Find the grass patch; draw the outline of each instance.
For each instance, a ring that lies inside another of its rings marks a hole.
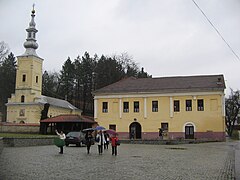
[[[56,137],[56,135],[49,135],[33,134],[27,134],[11,133],[0,133],[0,137],[9,138],[45,138],[52,137]]]

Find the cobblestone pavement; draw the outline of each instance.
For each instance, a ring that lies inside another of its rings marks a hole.
[[[91,146],[91,152],[88,156],[86,153],[86,147],[64,147],[64,155],[58,154],[59,149],[55,146],[21,147],[12,147],[4,148],[0,157],[0,180],[12,180],[25,179],[23,180],[38,179],[44,180],[53,179],[100,179],[116,180],[121,179],[135,179],[139,180],[144,179],[159,180],[208,180],[221,179],[223,180],[234,179],[234,152],[236,143],[222,142],[220,143],[187,144],[185,145],[155,145],[133,144],[121,144],[118,149],[118,156],[111,156],[111,149],[104,151],[103,155],[98,155],[97,150],[97,145]]]
[[[237,145],[235,147],[235,174],[236,180],[240,180],[240,141],[238,141]]]

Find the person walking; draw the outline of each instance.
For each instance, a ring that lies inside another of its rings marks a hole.
[[[112,155],[116,155],[115,156],[117,155],[117,150],[118,142],[116,141],[120,141],[119,140],[116,134],[114,134],[113,137],[110,138],[112,146]]]
[[[91,131],[87,131],[86,135],[85,136],[86,143],[87,147],[87,154],[89,154],[91,145],[92,145],[93,138],[92,133]]]
[[[162,128],[159,128],[159,136],[160,140],[163,140],[163,132]]]
[[[98,144],[98,149],[99,155],[102,154],[103,150],[103,145],[105,144],[105,140],[104,135],[102,131],[103,130],[100,130],[96,137]]]
[[[55,131],[57,135],[58,135],[60,139],[64,141],[66,138],[65,133],[64,135],[63,131],[60,131],[60,134],[56,129]],[[58,153],[63,154],[63,146],[60,146],[60,152]]]
[[[109,141],[110,141],[109,136],[109,135],[105,130],[104,133],[105,142],[104,146],[104,150],[107,149],[108,149]]]

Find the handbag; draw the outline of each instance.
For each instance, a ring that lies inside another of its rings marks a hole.
[[[117,147],[118,146],[120,146],[120,141],[118,139],[116,142]]]
[[[96,137],[95,140],[97,142],[99,142],[99,137]]]

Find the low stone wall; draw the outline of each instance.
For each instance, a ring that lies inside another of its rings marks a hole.
[[[169,145],[186,144],[193,144],[197,143],[212,142],[220,142],[222,141],[210,140],[195,140],[197,139],[189,140],[182,139],[176,140],[177,139],[173,140],[129,140],[125,139],[121,140],[120,138],[120,142],[126,144],[147,144],[164,145]]]
[[[31,133],[38,134],[39,132],[39,125],[37,124],[25,124],[9,123],[1,123],[0,126],[0,132],[3,133]]]
[[[52,145],[54,144],[53,139],[55,138],[3,138],[3,143],[4,147],[19,147],[36,146],[48,145]]]

